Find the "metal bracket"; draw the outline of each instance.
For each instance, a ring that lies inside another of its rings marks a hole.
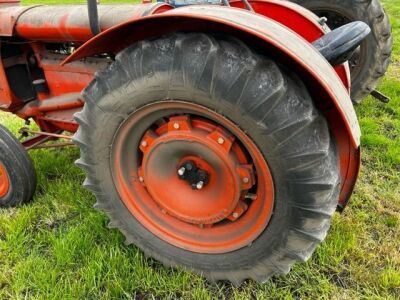
[[[389,103],[390,99],[389,97],[380,92],[376,90],[374,90],[371,92],[371,96],[380,101],[384,103]]]
[[[53,148],[69,146],[75,145],[71,142],[61,142],[59,143],[45,144],[49,141],[58,139],[62,139],[71,140],[73,136],[65,135],[61,134],[61,130],[54,133],[46,132],[31,130],[29,128],[23,127],[19,131],[22,137],[26,137],[30,134],[34,134],[33,136],[21,142],[25,149],[28,150],[47,148]]]

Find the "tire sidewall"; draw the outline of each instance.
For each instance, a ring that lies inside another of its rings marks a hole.
[[[0,198],[0,206],[7,207],[14,206],[20,204],[25,199],[24,182],[25,177],[24,172],[21,166],[21,162],[19,161],[17,157],[14,153],[4,141],[0,140],[0,160],[3,164],[6,169],[9,182],[9,188],[8,192],[4,197]]]

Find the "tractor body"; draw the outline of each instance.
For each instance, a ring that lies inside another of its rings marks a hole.
[[[249,277],[261,281],[275,273],[286,273],[295,260],[306,260],[328,231],[330,217],[336,208],[343,209],[347,204],[355,184],[360,163],[360,130],[350,96],[351,82],[348,56],[369,32],[368,26],[361,24],[331,31],[321,19],[306,9],[289,1],[271,0],[231,1],[225,5],[182,5],[178,8],[166,3],[146,3],[134,5],[97,5],[89,0],[89,10],[83,5],[53,6],[20,6],[18,1],[0,0],[0,110],[14,114],[27,121],[33,120],[40,130],[21,129],[26,138],[20,142],[25,151],[45,147],[47,142],[72,137],[64,132],[75,134],[74,143],[80,147],[82,157],[76,163],[89,174],[84,185],[96,194],[99,208],[109,213],[113,226],[121,229],[127,237],[127,243],[136,243],[151,255],[170,265],[182,264],[216,280],[225,278],[237,284]],[[284,222],[284,209],[292,209],[291,226],[283,223],[275,226],[298,227],[297,231],[307,242],[302,242],[288,229],[286,237],[272,239],[287,241],[276,249],[286,248],[288,252],[282,256],[274,256],[279,250],[265,250],[275,262],[271,268],[265,261],[262,267],[255,265],[254,272],[224,271],[225,266],[216,267],[218,271],[207,269],[217,262],[198,265],[198,253],[218,254],[227,253],[235,261],[253,254],[234,256],[237,251],[251,251],[251,246],[264,247],[255,238],[270,234],[268,222]],[[0,151],[0,200],[11,192],[13,175],[6,155]],[[169,252],[160,256],[139,237],[144,227],[155,236],[152,246]],[[279,200],[286,193],[293,193],[293,200]],[[182,258],[182,262],[173,263],[166,257]],[[270,160],[263,158],[274,151],[278,153]],[[193,206],[182,203],[188,199],[193,199]],[[280,191],[279,186],[294,184]],[[135,217],[127,218],[124,209]],[[115,188],[115,194],[104,195]],[[110,166],[102,164],[111,159]],[[292,159],[294,164],[285,167]]]
[[[43,131],[53,133],[62,131],[75,132],[78,127],[72,116],[83,108],[84,102],[80,94],[93,78],[95,73],[103,69],[113,61],[111,56],[105,54],[115,54],[128,45],[145,38],[159,36],[174,31],[195,31],[202,30],[220,32],[232,32],[236,35],[267,48],[274,47],[274,54],[285,57],[292,67],[300,68],[312,82],[310,89],[322,94],[320,106],[329,106],[329,112],[338,129],[337,136],[343,136],[343,176],[343,195],[339,203],[344,206],[351,192],[358,169],[359,130],[354,112],[345,90],[350,91],[349,67],[345,64],[334,67],[341,82],[335,77],[338,95],[332,95],[326,83],[330,78],[322,79],[327,75],[334,76],[331,70],[321,70],[319,75],[312,69],[316,65],[314,56],[309,57],[310,65],[304,67],[305,56],[310,56],[289,36],[285,37],[267,27],[262,28],[263,17],[254,17],[254,22],[242,21],[240,25],[234,25],[237,10],[210,6],[200,8],[190,7],[177,10],[165,3],[155,3],[132,5],[99,5],[99,21],[102,33],[95,37],[91,31],[86,6],[80,5],[56,6],[20,6],[18,1],[3,1],[0,7],[1,22],[0,29],[1,43],[0,80],[2,88],[0,92],[0,109],[17,115],[26,120],[32,118]],[[318,23],[318,18],[305,9],[286,1],[252,1],[252,6],[256,12],[289,28],[308,41],[312,42],[323,36],[327,29]],[[38,134],[22,143],[28,148],[48,140],[48,136]],[[240,1],[233,1],[230,6],[244,10],[246,6]],[[280,47],[279,43],[284,43],[286,48]]]

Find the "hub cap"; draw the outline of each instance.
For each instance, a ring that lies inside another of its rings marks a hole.
[[[5,167],[0,161],[0,198],[1,198],[7,195],[7,192],[8,194],[10,184],[8,175]]]
[[[267,226],[273,207],[273,187],[272,178],[265,160],[253,142],[235,125],[220,115],[198,105],[176,101],[170,101],[150,105],[133,114],[118,130],[112,150],[113,154],[112,158],[114,181],[122,200],[139,222],[158,237],[178,247],[196,252],[207,253],[221,253],[235,250],[250,244]]]

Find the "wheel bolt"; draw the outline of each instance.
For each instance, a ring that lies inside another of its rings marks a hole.
[[[204,184],[204,182],[203,181],[199,181],[196,185],[196,187],[199,191],[200,190],[203,188]]]
[[[249,183],[249,178],[247,177],[245,177],[242,179],[243,183]]]
[[[181,167],[178,171],[178,175],[181,176],[183,176],[184,175],[186,170],[185,167]]]
[[[141,176],[140,175],[139,180],[140,182],[144,182],[144,178]]]
[[[236,212],[235,211],[232,215],[232,217],[236,219],[237,218],[239,217],[239,214]]]
[[[323,26],[324,25],[325,25],[328,20],[326,17],[321,17],[318,21],[319,24]]]
[[[248,199],[252,200],[256,200],[257,199],[257,195],[255,194],[247,193],[249,194],[246,194],[245,198]]]
[[[143,147],[147,147],[148,144],[147,141],[146,142],[145,140],[141,142],[141,146]]]
[[[174,129],[179,129],[180,127],[179,123],[174,123],[173,126]]]
[[[225,142],[223,138],[221,137],[219,137],[217,141],[219,145],[220,144],[221,145]]]

